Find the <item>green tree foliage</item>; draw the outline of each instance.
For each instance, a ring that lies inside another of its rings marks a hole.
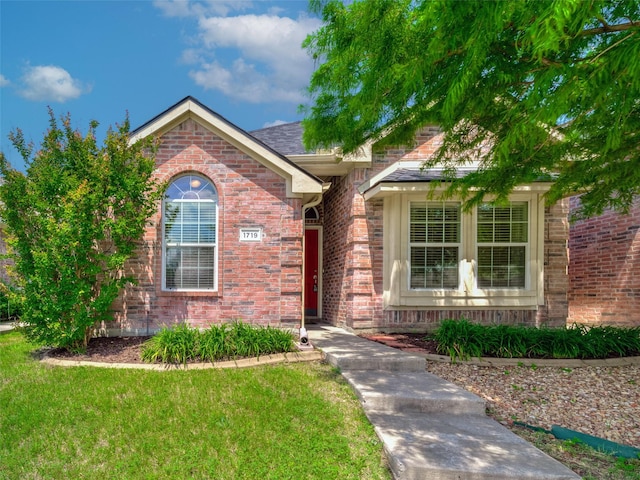
[[[324,25],[306,39],[305,46],[319,63],[308,87],[313,105],[306,108],[305,143],[310,147],[340,145],[349,153],[367,142],[380,139],[383,144],[409,144],[416,130],[426,124],[439,124],[444,131],[444,142],[437,157],[426,164],[427,168],[441,161],[449,171],[477,159],[482,146],[485,150],[477,173],[454,183],[448,193],[462,194],[473,205],[489,192],[503,198],[517,185],[553,174],[557,178],[548,196],[550,204],[565,196],[582,193],[583,215],[595,215],[609,206],[624,212],[640,190],[640,9],[639,0],[533,0],[527,1],[443,0],[361,0],[346,5],[339,1],[312,0],[312,8],[323,16]]]
[[[26,175],[12,167],[0,153],[0,171],[5,181],[0,188],[0,215],[4,219],[18,283],[23,293],[22,316],[27,337],[32,341],[75,350],[84,350],[97,322],[110,319],[110,307],[122,287],[133,279],[124,276],[124,265],[139,245],[147,220],[156,209],[162,190],[153,178],[155,146],[149,141],[129,144],[129,119],[115,129],[109,129],[103,146],[98,146],[95,134],[98,123],[92,121],[86,136],[71,127],[70,116],[62,117],[60,126],[50,109],[50,127],[38,151],[33,154],[33,146],[27,143],[19,129],[9,137],[27,164]]]

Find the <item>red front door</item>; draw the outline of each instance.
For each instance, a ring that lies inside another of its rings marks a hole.
[[[318,316],[319,281],[319,259],[318,250],[319,230],[315,229],[305,229],[305,254],[304,258],[305,266],[304,270],[305,274],[304,283],[304,306],[305,316]]]

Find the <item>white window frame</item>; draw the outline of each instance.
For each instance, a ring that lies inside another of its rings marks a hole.
[[[189,176],[207,181],[213,188],[216,194],[216,200],[198,199],[171,199],[165,198],[162,203],[162,260],[161,264],[162,272],[162,291],[169,292],[218,292],[219,248],[218,249],[219,238],[219,203],[215,186],[209,179],[200,174],[190,173],[173,178],[169,185],[171,185],[182,177]],[[167,242],[166,235],[166,204],[169,203],[215,203],[215,208],[214,212],[215,218],[215,242],[209,243],[185,242],[171,243]],[[167,247],[204,247],[213,248],[214,269],[213,274],[213,288],[168,288],[166,275],[167,269]]]
[[[541,193],[533,191],[512,194],[508,200],[515,202],[528,202],[528,238],[525,262],[526,268],[524,288],[517,287],[479,288],[477,284],[477,212],[475,208],[470,212],[462,211],[459,265],[459,284],[457,289],[410,289],[410,256],[409,225],[410,201],[425,202],[426,194],[423,192],[415,194],[408,193],[385,196],[383,227],[384,234],[383,299],[384,307],[476,308],[533,308],[544,303],[543,280],[544,216],[544,200]],[[439,203],[435,201],[427,203]]]

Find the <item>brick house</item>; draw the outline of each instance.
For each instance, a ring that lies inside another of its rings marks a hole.
[[[640,326],[640,197],[637,197],[627,216],[608,211],[599,216],[571,223],[569,241],[570,254],[569,273],[570,278],[568,323],[601,324],[613,324],[627,326]],[[575,209],[579,204],[579,198],[575,197],[571,199],[571,210]]]
[[[370,144],[355,155],[342,156],[339,149],[308,153],[301,144],[301,123],[282,125],[247,133],[189,96],[132,132],[132,139],[153,136],[162,140],[157,156],[156,178],[169,184],[166,198],[149,224],[140,253],[127,267],[138,279],[138,285],[128,287],[114,307],[116,332],[143,333],[183,320],[199,326],[235,320],[290,327],[317,320],[357,330],[424,330],[436,326],[440,319],[466,317],[477,321],[562,326],[567,319],[567,273],[568,201],[546,208],[542,196],[550,185],[540,182],[518,188],[507,205],[484,205],[465,213],[457,200],[427,200],[427,193],[442,177],[438,170],[422,172],[419,165],[435,151],[442,136],[436,127],[424,128],[413,146],[379,149]]]

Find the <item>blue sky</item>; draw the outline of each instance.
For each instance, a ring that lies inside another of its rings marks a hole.
[[[6,136],[19,127],[28,139],[39,144],[48,126],[47,106],[52,107],[57,117],[70,112],[74,127],[85,132],[91,119],[100,122],[99,135],[103,136],[108,126],[121,122],[128,111],[132,128],[136,128],[189,94],[240,127],[248,131],[280,123],[299,120],[298,105],[307,101],[304,92],[314,67],[313,62],[300,46],[306,35],[320,26],[320,21],[309,13],[307,0],[269,1],[190,1],[166,0],[56,1],[0,0],[0,148],[14,167],[22,169],[22,160]]]

